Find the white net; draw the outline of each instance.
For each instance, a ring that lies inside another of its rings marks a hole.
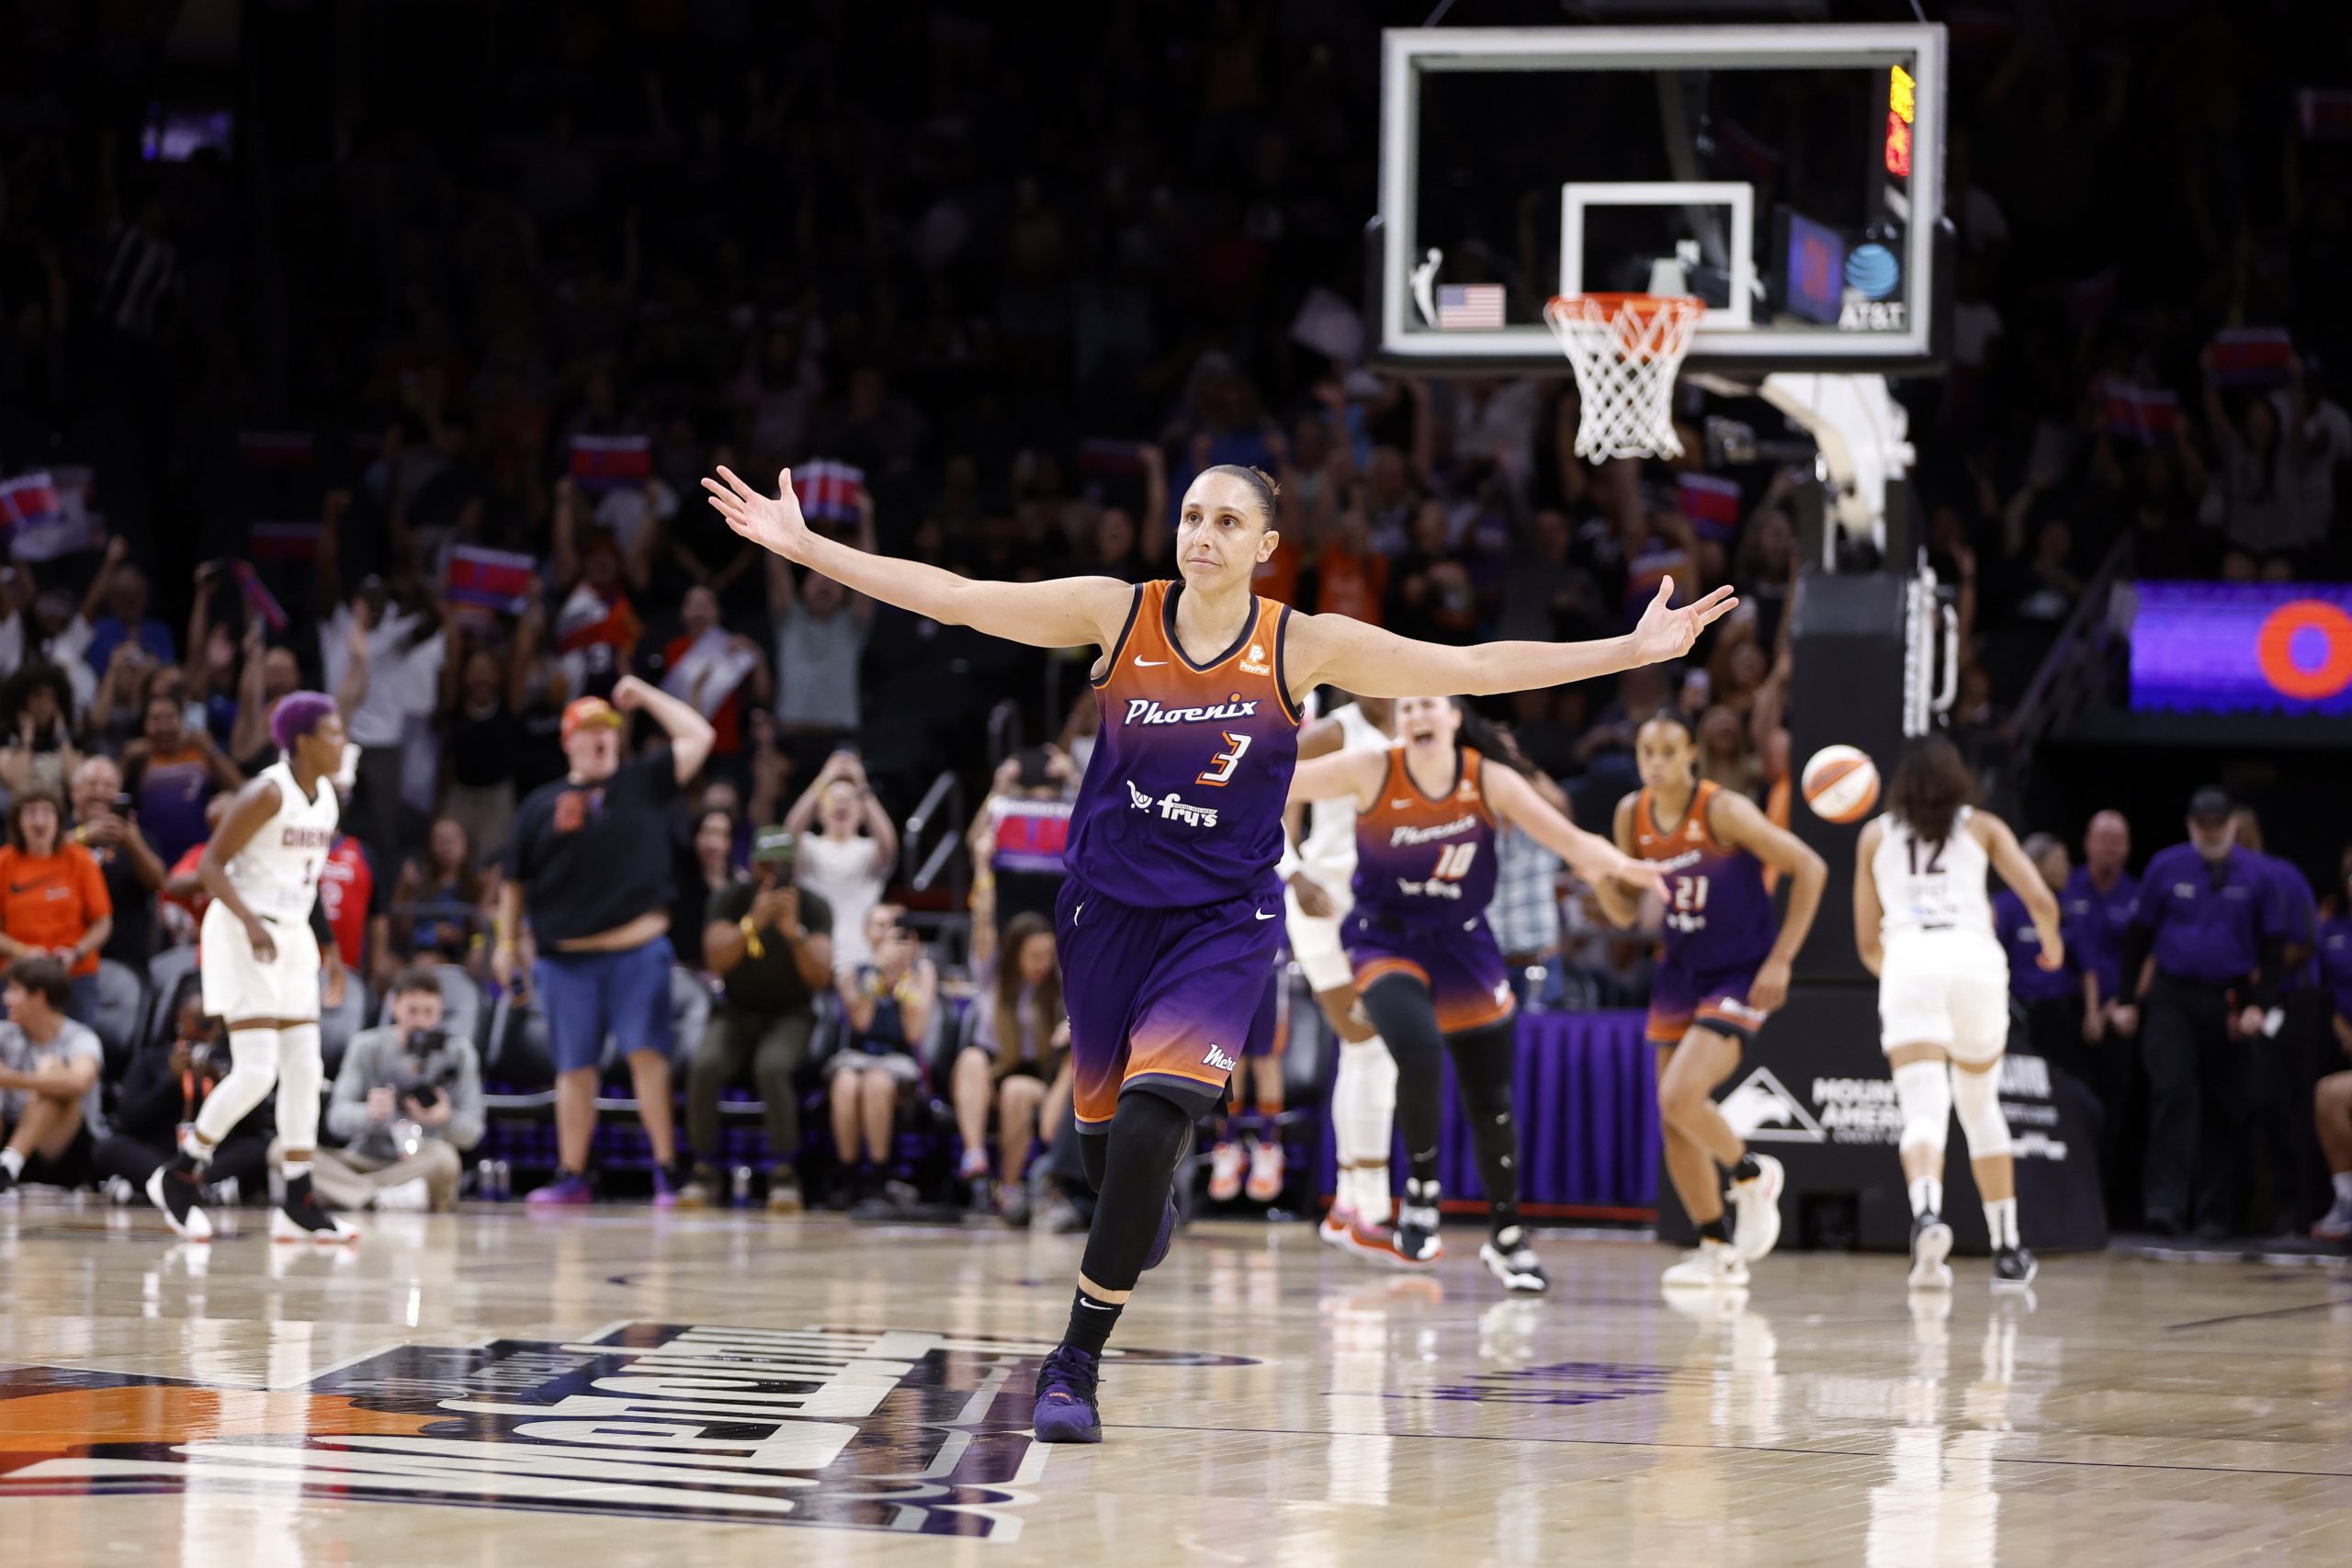
[[[1544,313],[1570,364],[1578,385],[1581,406],[1576,453],[1589,461],[1681,454],[1671,419],[1671,389],[1704,304],[1696,298],[1645,295],[1577,295],[1553,299]]]

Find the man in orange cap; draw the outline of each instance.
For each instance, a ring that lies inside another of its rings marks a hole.
[[[586,1169],[595,1122],[595,1094],[605,1039],[612,1034],[628,1057],[641,1117],[656,1159],[655,1201],[674,1203],[677,1181],[669,1063],[672,1031],[670,976],[674,957],[668,929],[673,893],[669,812],[683,785],[700,772],[715,739],[713,728],[694,707],[630,675],[615,686],[612,701],[584,695],[566,705],[560,725],[569,775],[537,789],[518,807],[506,854],[492,973],[503,987],[517,977],[524,912],[529,908],[537,955],[529,984],[542,1000],[556,1071],[559,1169],[554,1182],[531,1193],[533,1204],[579,1204],[593,1201]],[[619,759],[624,714],[639,709],[651,716],[669,742],[625,763]]]

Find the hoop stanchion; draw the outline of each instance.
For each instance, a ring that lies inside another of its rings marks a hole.
[[[1544,312],[1572,367],[1579,389],[1581,407],[1576,454],[1589,460],[1680,455],[1682,449],[1672,425],[1670,392],[1705,303],[1697,298],[1643,294],[1597,293],[1553,298]]]

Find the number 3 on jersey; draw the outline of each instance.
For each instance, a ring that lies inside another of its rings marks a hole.
[[[1221,787],[1229,782],[1238,763],[1250,747],[1252,738],[1247,735],[1236,736],[1229,732],[1222,732],[1222,738],[1227,749],[1212,756],[1212,769],[1198,775],[1196,783]]]

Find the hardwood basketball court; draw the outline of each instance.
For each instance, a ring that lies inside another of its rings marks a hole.
[[[174,1245],[151,1213],[33,1196],[0,1214],[0,1532],[10,1564],[550,1563],[593,1562],[1507,1563],[1582,1562],[1887,1564],[2341,1562],[2352,1523],[2352,1271],[2262,1262],[2159,1263],[2117,1254],[2049,1259],[2032,1303],[1996,1302],[1968,1259],[1947,1314],[1909,1309],[1894,1257],[1780,1256],[1765,1263],[1747,1299],[1670,1304],[1655,1288],[1666,1250],[1634,1239],[1546,1237],[1552,1295],[1506,1301],[1461,1231],[1432,1277],[1378,1271],[1322,1247],[1306,1226],[1196,1225],[1128,1309],[1104,1381],[1105,1444],[1046,1450],[1026,1438],[1029,1382],[1064,1320],[1080,1239],[990,1229],[900,1228],[620,1209],[544,1219],[493,1206],[453,1216],[375,1215],[356,1253],[272,1248],[254,1213],[208,1249]]]

